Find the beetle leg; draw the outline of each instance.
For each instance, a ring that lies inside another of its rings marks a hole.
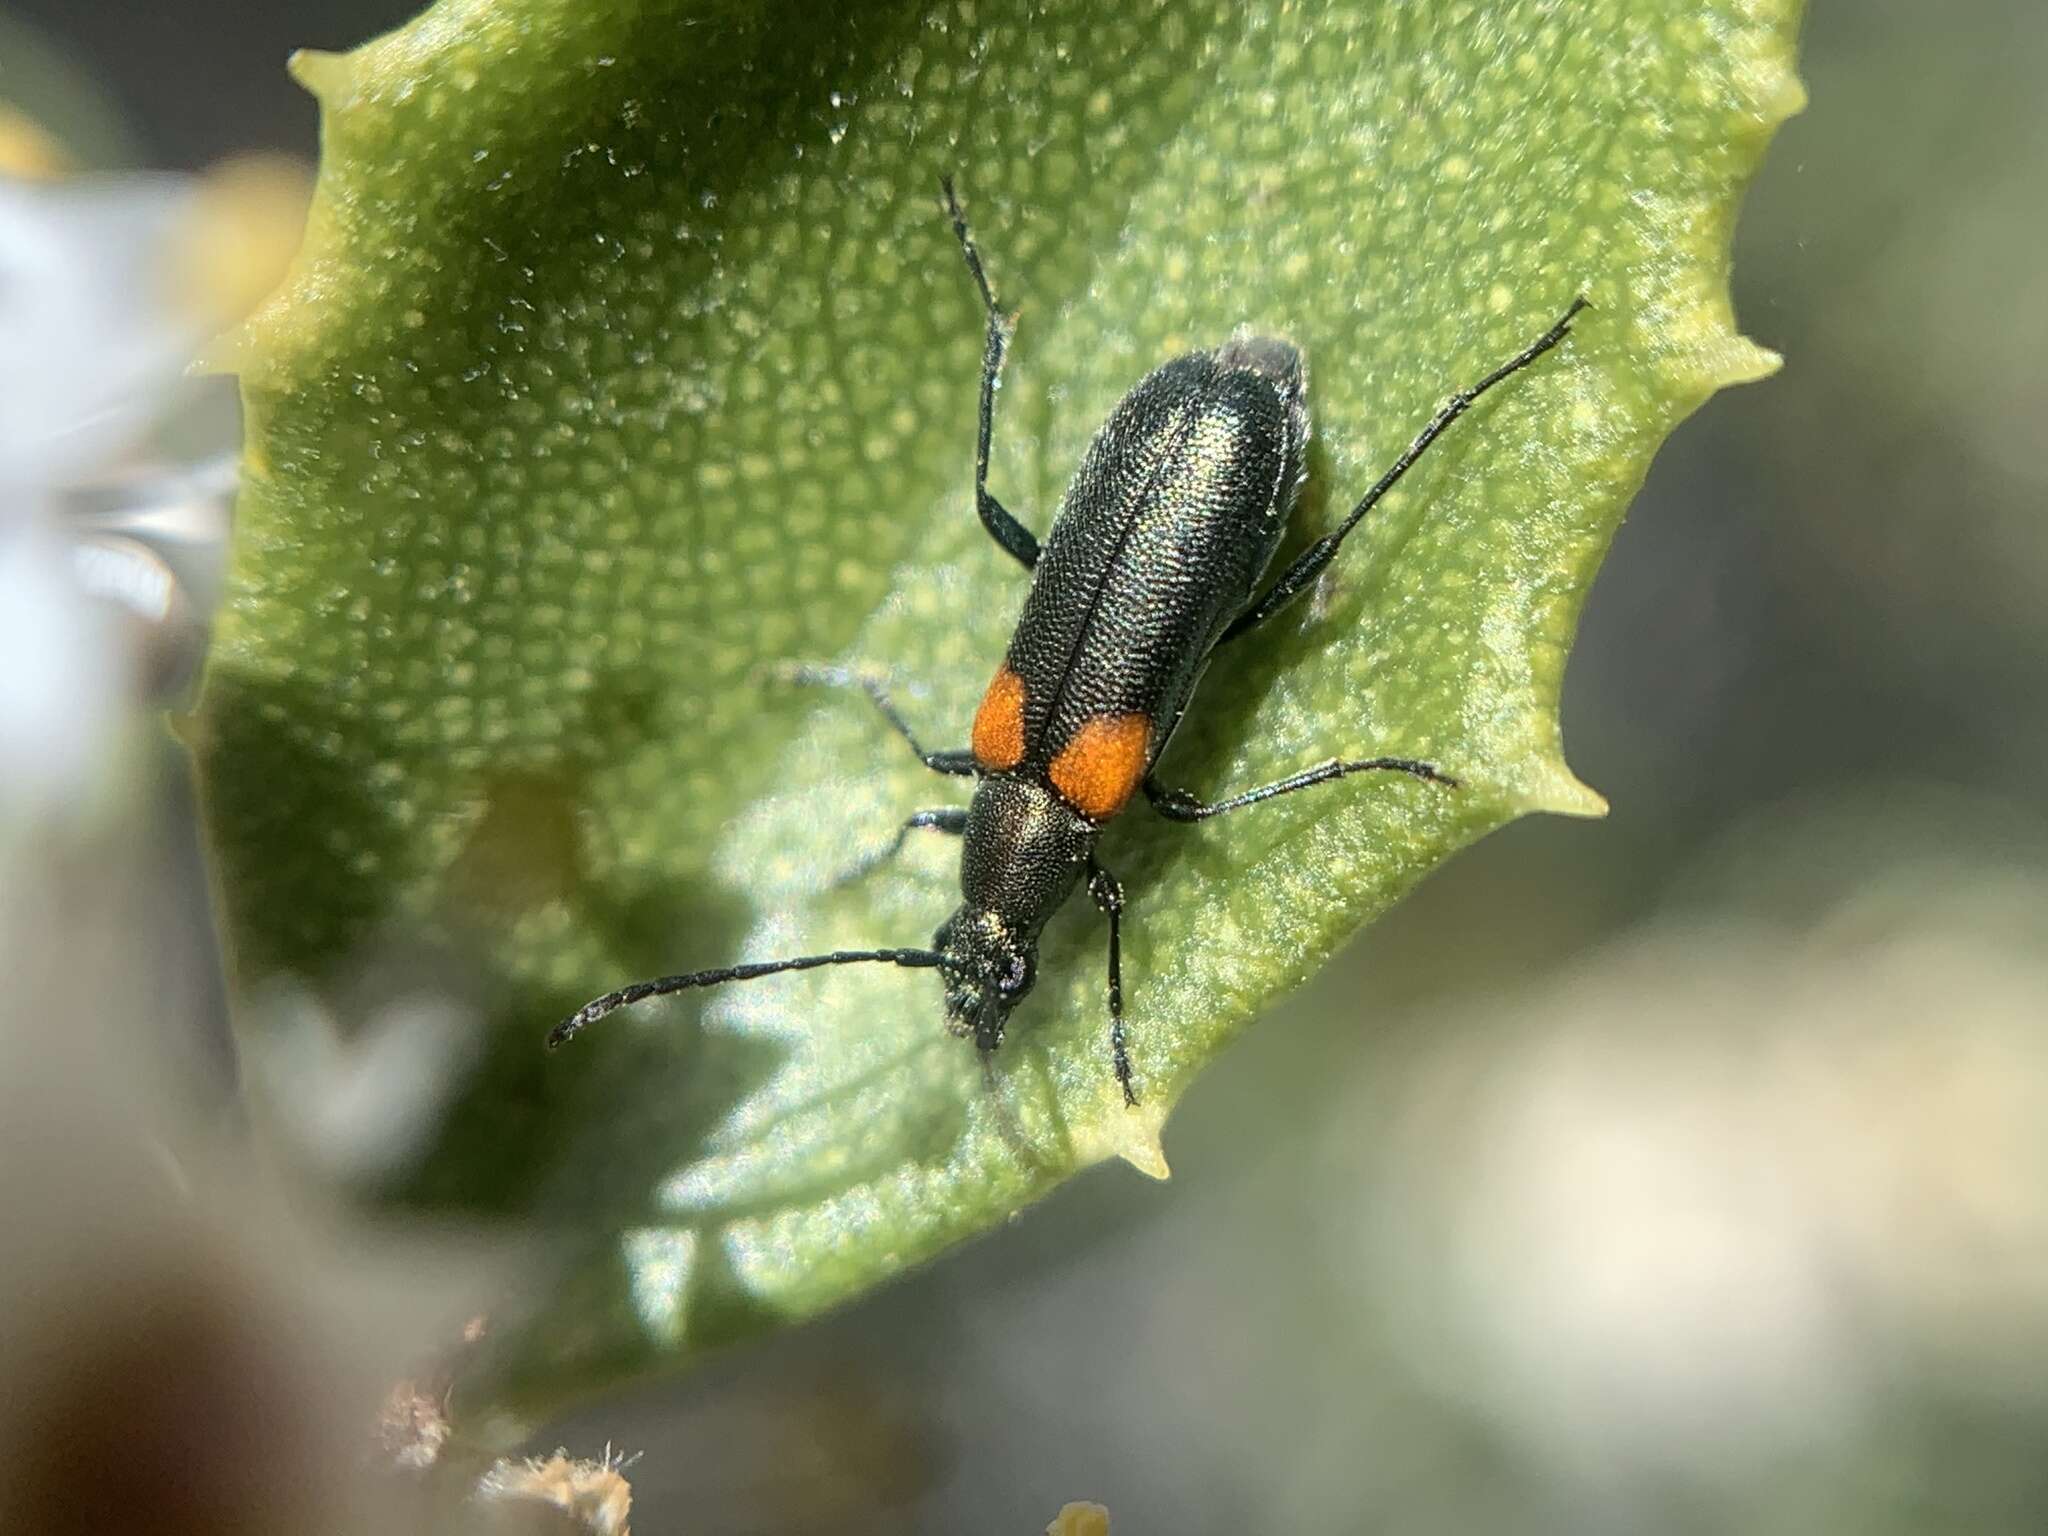
[[[885,719],[908,744],[919,759],[932,771],[955,776],[973,776],[978,772],[971,749],[926,750],[920,743],[908,724],[896,709],[879,679],[849,667],[804,664],[779,668],[775,675],[787,682],[802,685],[862,689]]]
[[[1584,296],[1575,298],[1562,317],[1541,337],[1471,387],[1453,395],[1350,512],[1336,530],[1313,542],[1258,599],[1229,625],[1216,642],[1219,646],[1269,619],[1316,579],[1336,554],[1344,539],[1435,441],[1488,390],[1528,366],[1565,339],[1574,317],[1589,306]]]
[[[1148,776],[1142,787],[1157,811],[1167,819],[1182,822],[1195,822],[1298,790],[1361,772],[1381,770],[1401,772],[1454,790],[1460,782],[1430,763],[1403,758],[1385,757],[1350,761],[1334,759],[1275,782],[1269,783],[1215,802],[1204,802],[1185,790],[1163,786]]]
[[[999,546],[1028,569],[1035,568],[1040,552],[1037,539],[1014,518],[986,488],[991,443],[994,400],[1015,319],[1003,315],[984,270],[950,177],[940,178],[950,221],[986,309],[987,324],[979,407],[975,475],[976,514]]]
[[[1109,923],[1108,992],[1111,1017],[1111,1044],[1114,1070],[1127,1107],[1136,1107],[1138,1101],[1132,1085],[1132,1070],[1128,1052],[1123,1017],[1120,966],[1120,920],[1124,898],[1120,882],[1090,856],[1088,892]]]
[[[853,883],[894,858],[901,850],[912,830],[929,828],[953,836],[964,835],[967,823],[967,810],[960,807],[943,807],[915,812],[901,824],[888,844],[863,856],[836,876],[832,883],[834,887]]]

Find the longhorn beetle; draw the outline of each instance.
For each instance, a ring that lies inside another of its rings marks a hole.
[[[918,811],[900,829],[885,858],[916,828],[962,837],[961,903],[927,948],[850,950],[727,966],[633,983],[593,1000],[550,1032],[553,1047],[613,1010],[655,996],[797,970],[869,962],[940,971],[951,1033],[973,1039],[986,1065],[1003,1038],[1008,1017],[1034,985],[1040,931],[1082,880],[1108,923],[1108,1000],[1113,1068],[1127,1104],[1136,1104],[1122,1012],[1119,932],[1125,897],[1118,881],[1095,857],[1098,838],[1139,789],[1166,819],[1191,823],[1356,773],[1387,769],[1453,789],[1458,781],[1433,764],[1395,756],[1332,760],[1213,802],[1160,784],[1151,773],[1216,651],[1271,619],[1319,576],[1357,525],[1439,436],[1483,394],[1557,345],[1587,301],[1577,297],[1549,330],[1474,385],[1453,395],[1333,531],[1316,540],[1261,592],[1257,586],[1281,539],[1303,478],[1308,429],[1305,360],[1290,342],[1241,330],[1217,348],[1171,360],[1150,373],[1117,405],[1087,448],[1043,547],[987,489],[994,399],[1015,321],[1001,311],[949,177],[940,179],[946,212],[987,314],[974,475],[977,516],[1001,549],[1032,573],[1032,584],[1007,652],[976,712],[967,749],[926,751],[876,682],[846,672],[813,672],[810,680],[862,685],[885,719],[931,770],[979,780],[970,805]]]

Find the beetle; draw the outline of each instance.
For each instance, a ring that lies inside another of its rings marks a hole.
[[[1095,853],[1100,835],[1140,791],[1164,818],[1189,824],[1357,773],[1391,770],[1453,790],[1459,782],[1434,764],[1403,757],[1337,758],[1213,802],[1159,783],[1151,773],[1217,651],[1272,619],[1318,577],[1372,508],[1475,400],[1561,343],[1587,302],[1581,295],[1542,336],[1473,385],[1454,394],[1341,521],[1260,588],[1303,483],[1309,430],[1305,359],[1291,342],[1241,329],[1217,348],[1172,359],[1145,376],[1115,407],[1086,450],[1043,545],[987,489],[994,400],[1015,323],[999,306],[950,177],[941,178],[944,207],[986,315],[974,472],[975,512],[997,546],[1031,573],[1031,587],[1004,657],[974,716],[968,748],[926,751],[875,679],[829,668],[802,674],[811,681],[859,686],[929,769],[979,781],[968,806],[920,810],[900,827],[886,858],[917,828],[961,838],[960,904],[925,947],[847,950],[729,966],[636,982],[593,1000],[550,1032],[557,1046],[600,1017],[646,998],[792,971],[865,962],[940,971],[950,1032],[973,1040],[987,1066],[1015,1009],[1034,987],[1040,931],[1082,883],[1108,923],[1108,1003],[1112,1067],[1127,1105],[1137,1104],[1123,1015],[1119,940],[1125,893]]]

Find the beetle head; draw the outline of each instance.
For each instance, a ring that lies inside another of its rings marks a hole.
[[[1021,935],[994,911],[963,904],[935,934],[934,945],[941,957],[949,1028],[956,1036],[972,1037],[981,1051],[992,1051],[1000,1044],[1009,1012],[1029,993],[1036,979],[1037,948],[1034,941]]]

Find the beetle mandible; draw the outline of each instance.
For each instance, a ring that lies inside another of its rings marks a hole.
[[[837,669],[809,670],[807,680],[863,686],[884,717],[931,770],[979,780],[969,805],[920,811],[903,824],[884,858],[918,828],[961,837],[960,904],[926,948],[851,950],[748,963],[636,982],[593,1000],[549,1033],[557,1046],[603,1015],[646,998],[796,970],[863,962],[940,971],[950,1032],[973,1039],[986,1062],[1002,1041],[1009,1016],[1034,986],[1040,931],[1083,881],[1108,924],[1108,995],[1112,1065],[1127,1105],[1137,1103],[1123,1017],[1120,952],[1123,888],[1095,855],[1100,834],[1140,790],[1165,818],[1190,823],[1364,771],[1395,771],[1451,789],[1458,781],[1433,764],[1401,757],[1337,758],[1213,802],[1159,783],[1151,773],[1216,651],[1271,619],[1319,576],[1357,525],[1440,435],[1482,395],[1559,344],[1587,301],[1576,297],[1551,329],[1475,384],[1454,394],[1342,520],[1259,590],[1303,481],[1309,429],[1304,358],[1291,342],[1241,330],[1216,348],[1163,363],[1119,401],[1086,450],[1043,546],[987,489],[995,394],[1014,325],[1001,311],[949,176],[940,180],[946,212],[987,315],[973,484],[978,517],[998,546],[1033,574],[1031,587],[1004,658],[976,712],[967,749],[925,751],[877,681]]]

